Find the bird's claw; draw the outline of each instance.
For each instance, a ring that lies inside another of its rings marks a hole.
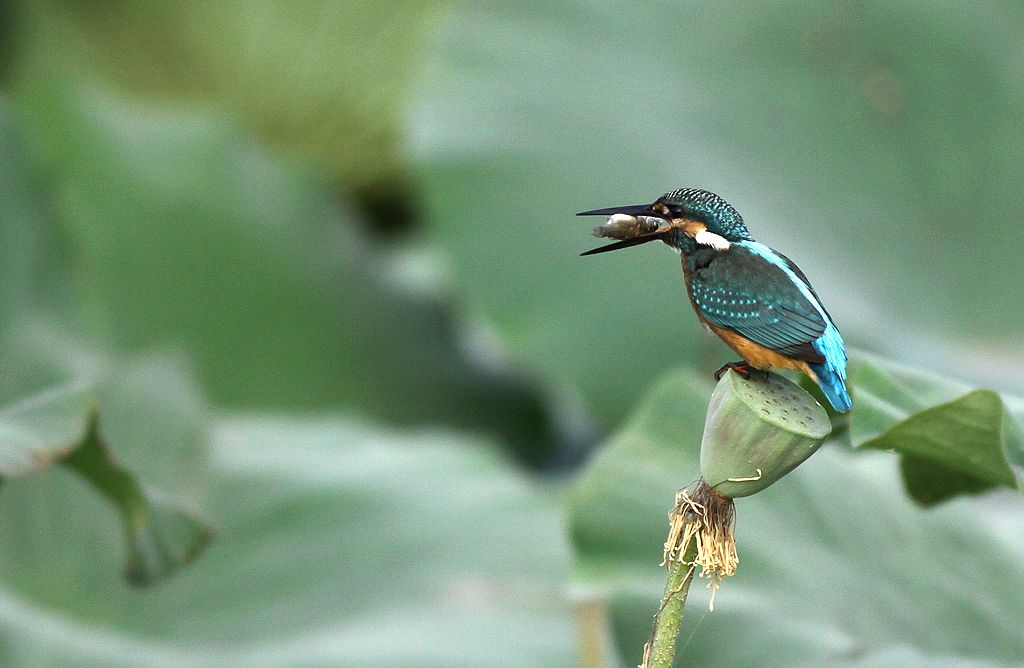
[[[723,375],[729,370],[733,370],[743,378],[745,379],[749,379],[751,374],[751,367],[747,362],[742,361],[738,362],[733,362],[725,364],[714,373],[714,377],[716,381],[720,381]]]

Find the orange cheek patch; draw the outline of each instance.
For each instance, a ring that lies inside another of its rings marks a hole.
[[[705,224],[696,220],[684,219],[677,219],[673,221],[674,226],[681,228],[687,236],[693,238],[699,233],[708,230]]]

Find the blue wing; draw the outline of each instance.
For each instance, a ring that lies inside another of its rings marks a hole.
[[[836,410],[847,413],[853,405],[845,385],[847,361],[843,339],[803,273],[788,258],[757,242],[734,242],[727,252],[699,251],[690,269],[691,293],[695,305],[710,323],[731,329],[754,342],[790,357],[807,361],[825,395]]]
[[[824,362],[826,357],[812,344],[827,331],[828,324],[822,310],[812,300],[814,296],[785,265],[785,259],[777,254],[769,260],[765,252],[775,253],[760,244],[737,242],[727,251],[707,256],[709,260],[703,267],[700,262],[691,269],[690,288],[694,304],[711,324],[731,329],[758,344],[788,356],[813,362]]]

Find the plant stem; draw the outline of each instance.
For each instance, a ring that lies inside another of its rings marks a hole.
[[[578,616],[580,668],[605,668],[613,663],[609,655],[609,624],[607,608],[607,601],[602,597],[594,596],[586,600],[581,601],[577,609]]]
[[[694,560],[697,553],[697,540],[690,540],[686,550],[669,563],[665,592],[659,611],[655,617],[653,634],[649,644],[649,651],[645,651],[644,661],[641,668],[672,668],[675,654],[676,642],[680,629],[683,611],[689,588],[694,575],[695,567]]]

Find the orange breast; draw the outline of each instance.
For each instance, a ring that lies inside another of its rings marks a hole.
[[[790,358],[754,342],[729,329],[706,323],[713,332],[736,352],[748,363],[755,368],[763,370],[782,369],[793,369],[804,373],[817,382],[817,377],[805,361]]]

